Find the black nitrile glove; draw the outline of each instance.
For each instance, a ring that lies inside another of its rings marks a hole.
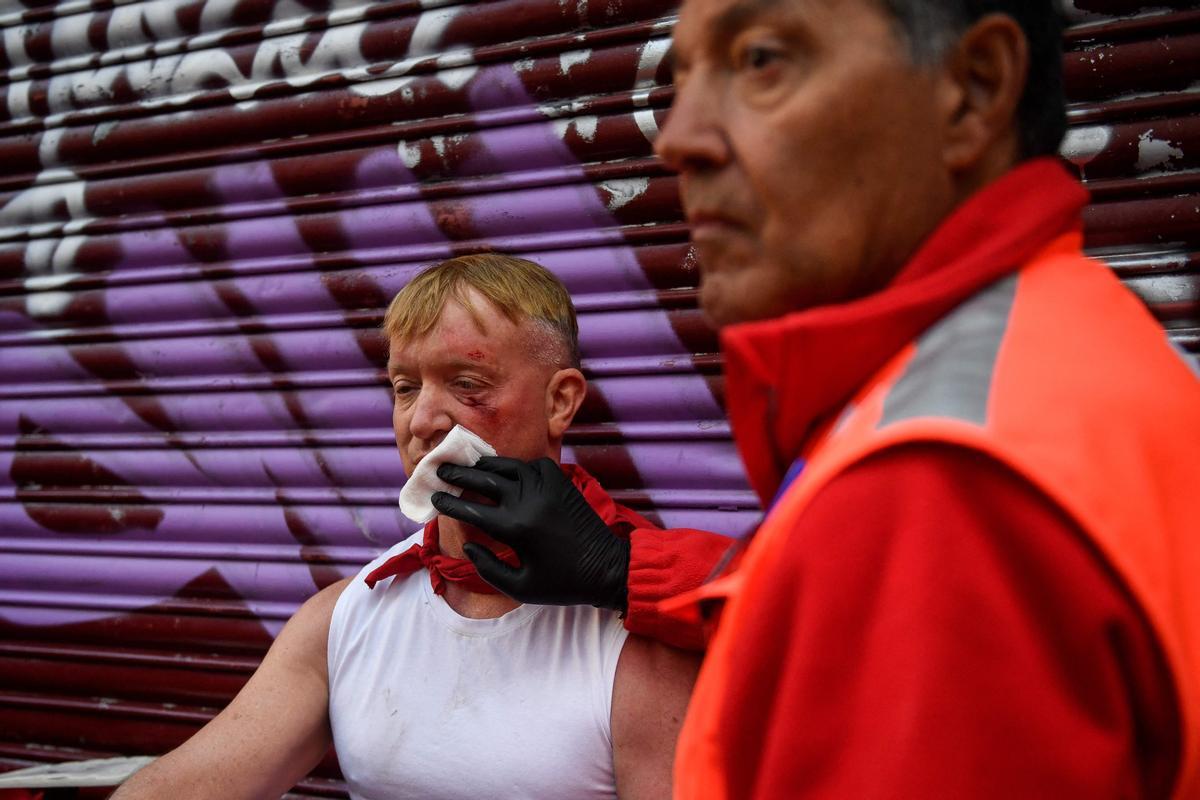
[[[472,525],[513,548],[520,560],[520,567],[509,566],[480,544],[467,541],[463,548],[484,580],[518,601],[537,604],[566,605],[586,604],[622,611],[626,609],[630,543],[614,534],[554,461],[545,457],[528,463],[505,457],[484,457],[473,467],[441,464],[436,473],[443,480],[493,499],[497,506],[467,501],[444,492],[433,493],[432,503],[439,512]]]

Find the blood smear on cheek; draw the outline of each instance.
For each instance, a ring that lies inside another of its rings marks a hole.
[[[499,410],[497,406],[482,397],[463,397],[462,403],[476,412],[488,418],[493,418],[498,414]]]

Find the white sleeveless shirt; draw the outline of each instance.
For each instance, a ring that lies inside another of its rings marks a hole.
[[[461,618],[432,588],[428,570],[383,580],[370,590],[362,579],[377,566],[421,541],[420,531],[368,564],[342,592],[332,614],[328,643],[329,709],[335,748],[352,798],[364,800],[491,798],[616,798],[609,713],[616,665],[627,634],[615,613],[586,606],[521,606],[495,619]]]

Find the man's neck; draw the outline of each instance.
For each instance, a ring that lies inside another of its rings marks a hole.
[[[1054,158],[1027,161],[962,204],[926,240],[885,291],[849,303],[819,307],[778,318],[726,326],[721,332],[728,392],[727,409],[750,480],[763,503],[770,502],[786,472],[823,421],[835,418],[846,402],[899,350],[951,309],[993,281],[1011,273],[1059,237],[1076,230],[1087,195],[1078,181]]]
[[[460,585],[449,581],[443,596],[449,606],[460,616],[473,619],[497,618],[522,604],[502,594],[486,594],[469,591]],[[439,548],[443,555],[455,558],[466,558],[463,545],[467,538],[463,523],[450,517],[440,516],[438,520]]]

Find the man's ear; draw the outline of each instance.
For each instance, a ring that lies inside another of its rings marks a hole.
[[[548,383],[546,393],[546,406],[550,439],[555,440],[561,439],[583,402],[587,389],[586,379],[577,368],[564,368],[556,371]]]
[[[1020,26],[1012,17],[1002,14],[988,14],[976,21],[958,40],[946,55],[942,67],[939,99],[946,122],[943,152],[944,163],[951,172],[962,175],[983,171],[1006,170],[1019,159],[1019,140],[1017,110],[1025,87],[1028,71],[1028,42]]]

